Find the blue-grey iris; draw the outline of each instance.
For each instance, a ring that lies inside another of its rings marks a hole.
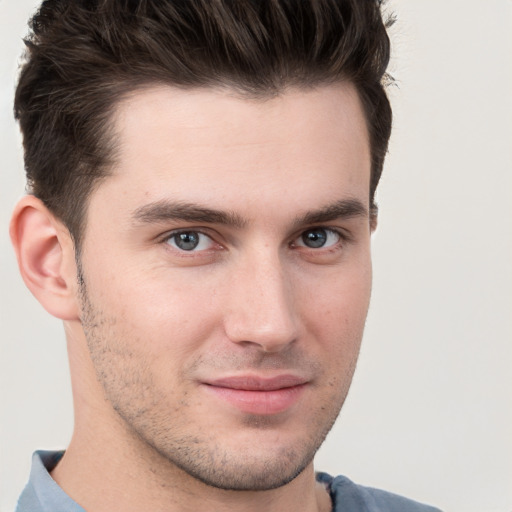
[[[316,228],[303,232],[302,237],[305,246],[312,248],[319,248],[325,245],[327,238],[327,233],[325,229],[320,228]]]
[[[174,235],[175,245],[179,248],[186,251],[190,251],[196,248],[199,244],[200,239],[198,233],[194,232],[183,232],[178,234]]]

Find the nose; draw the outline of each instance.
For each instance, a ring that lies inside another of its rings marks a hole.
[[[294,284],[282,264],[278,255],[266,256],[251,259],[242,264],[231,276],[230,285],[227,292],[229,296],[224,318],[224,325],[227,336],[232,342],[247,345],[257,346],[261,351],[270,353],[284,350],[295,341],[298,335],[298,326],[294,295]]]

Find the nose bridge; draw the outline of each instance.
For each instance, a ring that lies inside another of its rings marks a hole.
[[[259,345],[265,352],[274,352],[282,350],[297,338],[297,321],[294,303],[294,295],[293,284],[277,250],[266,247],[254,252],[249,256],[242,258],[237,267],[237,271],[233,273],[229,292],[229,305],[225,320],[225,328],[227,336],[233,342]]]

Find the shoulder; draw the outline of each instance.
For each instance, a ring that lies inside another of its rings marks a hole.
[[[317,473],[317,479],[326,484],[330,492],[333,503],[333,512],[437,512],[441,512],[439,509],[389,492],[369,487],[358,485],[353,482],[345,476],[332,477],[324,473]]]

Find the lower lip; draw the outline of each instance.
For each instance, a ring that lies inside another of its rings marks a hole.
[[[292,407],[299,399],[302,393],[305,389],[305,385],[299,385],[275,390],[259,391],[237,389],[207,385],[207,390],[226,402],[245,413],[263,415],[269,415],[281,413]]]

